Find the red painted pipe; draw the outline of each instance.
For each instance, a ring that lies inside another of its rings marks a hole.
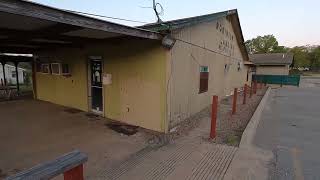
[[[83,165],[80,165],[70,170],[65,172],[64,175],[64,180],[84,180],[83,169]]]
[[[248,87],[246,83],[244,86],[244,89],[243,94],[244,92],[243,100],[243,104],[246,104],[247,95]]]
[[[255,81],[254,84],[253,90],[253,94],[256,94],[257,92],[257,81]]]
[[[233,115],[237,113],[236,112],[237,110],[236,111],[237,105],[237,100],[238,88],[235,88],[234,91],[233,100],[232,113]]]
[[[218,96],[213,96],[212,103],[212,108],[211,121],[211,125],[210,138],[213,139],[216,137],[216,125],[217,117],[218,101]]]

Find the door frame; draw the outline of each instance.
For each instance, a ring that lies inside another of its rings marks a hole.
[[[101,61],[102,71],[101,70],[102,74],[101,75],[103,79],[104,69],[104,61],[103,56],[99,56],[93,55],[95,56],[88,56],[87,61],[87,79],[88,85],[87,83],[88,91],[88,108],[89,112],[102,116],[104,116],[105,112],[105,106],[104,97],[105,99],[104,90],[104,86],[102,82],[102,111],[98,111],[94,109],[92,109],[92,89],[91,75],[92,77],[91,70],[91,62],[95,60],[97,61]]]

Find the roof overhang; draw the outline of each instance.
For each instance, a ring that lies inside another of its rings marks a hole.
[[[250,61],[247,49],[246,48],[245,41],[244,39],[239,17],[238,12],[237,10],[232,10],[228,12],[228,17],[232,18],[231,19],[232,25],[235,32],[236,38],[237,36],[237,41],[240,48],[240,50],[242,54],[245,61]]]
[[[255,63],[256,66],[282,66],[291,65],[289,64],[259,64]]]
[[[244,65],[249,66],[255,66],[255,64],[250,61],[244,61]]]
[[[62,47],[77,47],[90,42],[100,42],[120,37],[131,37],[158,40],[162,40],[162,36],[160,33],[122,25],[86,16],[73,13],[68,11],[50,7],[35,3],[23,0],[0,0],[0,52],[27,53],[32,53],[44,49]]]
[[[32,56],[20,55],[16,54],[18,55],[8,54],[0,54],[0,62],[1,64],[5,64],[7,62],[31,62],[33,61],[33,57]]]

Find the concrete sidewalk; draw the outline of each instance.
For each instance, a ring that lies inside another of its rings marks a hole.
[[[129,179],[133,180],[152,179],[170,179],[174,180],[179,179],[223,179],[226,172],[237,150],[235,147],[215,144],[199,137],[185,137],[180,139],[175,143],[160,147],[149,147],[132,156],[122,163],[114,167],[103,172],[97,179]]]
[[[198,123],[197,127],[188,132],[185,136],[175,139],[174,143],[169,144],[159,147],[148,147],[133,155],[121,163],[109,168],[104,169],[95,179],[125,180],[130,179],[130,180],[157,179],[175,180],[179,179],[214,179],[220,180],[224,179],[227,171],[239,148],[232,146],[217,144],[207,138],[209,138],[211,118],[209,113],[205,111],[205,115],[198,119]],[[231,102],[223,100],[219,103],[219,108],[217,124],[218,133],[222,133],[221,131],[223,126],[232,124],[231,119],[226,117],[231,110]],[[243,107],[242,102],[242,97],[241,96],[238,105]],[[223,123],[220,121],[229,121],[231,122]],[[251,98],[252,102],[257,99]],[[241,110],[245,111],[245,109],[238,108]],[[239,116],[232,116],[236,118]]]
[[[226,171],[237,149],[233,147],[207,143],[205,142],[192,142],[185,139],[178,143],[172,144],[158,148],[145,149],[136,155],[132,157],[117,167],[108,170],[102,174],[101,179],[132,179],[130,180],[154,179],[223,179]]]

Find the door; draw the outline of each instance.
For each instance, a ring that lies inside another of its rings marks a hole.
[[[98,113],[102,113],[103,111],[103,97],[102,74],[102,61],[100,60],[91,60],[90,64],[91,68],[91,93],[92,101],[91,108],[92,106],[92,111]]]

